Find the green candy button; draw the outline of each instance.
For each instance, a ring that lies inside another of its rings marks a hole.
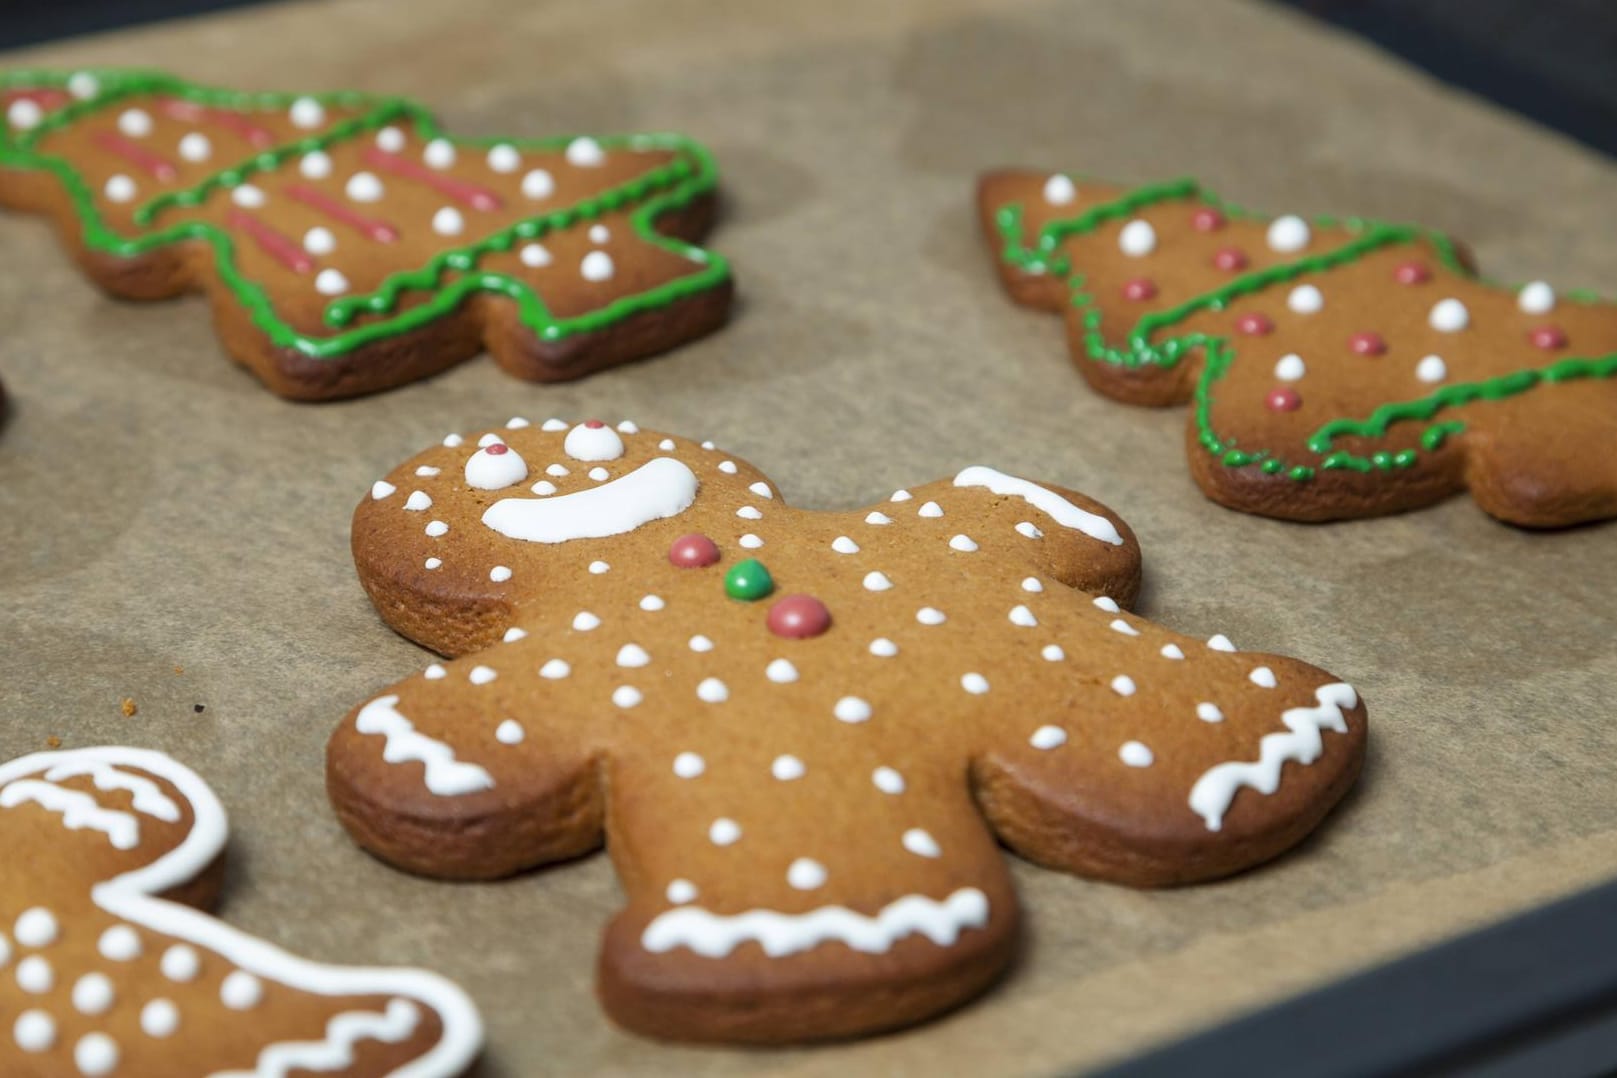
[[[733,565],[725,574],[725,591],[731,598],[747,601],[756,601],[769,595],[774,590],[774,582],[767,568],[756,559],[747,559]]]

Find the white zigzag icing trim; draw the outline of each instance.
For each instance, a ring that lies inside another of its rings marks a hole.
[[[62,813],[64,825],[71,830],[90,829],[106,834],[114,847],[120,850],[130,850],[139,843],[139,824],[135,817],[127,812],[102,808],[89,793],[64,788],[43,780],[27,779],[13,782],[0,789],[0,808],[11,808],[26,802],[36,803],[49,811]]]
[[[1260,741],[1259,760],[1250,762],[1234,761],[1219,764],[1205,772],[1192,787],[1189,797],[1190,808],[1203,818],[1209,831],[1220,831],[1224,816],[1240,787],[1250,787],[1265,795],[1273,794],[1279,788],[1284,763],[1292,760],[1304,765],[1312,764],[1323,752],[1322,729],[1329,729],[1346,734],[1347,727],[1344,711],[1357,706],[1357,693],[1346,683],[1330,683],[1315,690],[1318,706],[1290,708],[1281,717],[1289,732],[1267,734]]]
[[[45,773],[44,779],[54,782],[71,777],[90,776],[98,789],[105,791],[121,789],[131,792],[133,809],[163,821],[172,823],[181,820],[180,808],[150,780],[121,771],[107,764],[91,761],[72,761],[54,766]]]
[[[354,1045],[362,1040],[376,1040],[391,1044],[403,1041],[415,1031],[420,1019],[419,1007],[407,1000],[394,998],[388,1005],[385,1013],[366,1011],[343,1012],[327,1022],[325,1039],[321,1041],[282,1042],[268,1046],[261,1051],[252,1071],[217,1072],[210,1078],[283,1078],[294,1070],[335,1071],[350,1067],[354,1062]]]
[[[395,709],[400,697],[395,694],[377,698],[364,706],[356,718],[355,728],[362,734],[376,734],[386,737],[383,758],[388,763],[419,761],[425,765],[424,782],[430,792],[444,796],[466,794],[493,787],[495,783],[491,775],[478,765],[457,760],[451,746],[417,731],[411,722]]]

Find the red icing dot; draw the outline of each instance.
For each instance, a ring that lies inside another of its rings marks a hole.
[[[1431,277],[1431,272],[1425,264],[1411,261],[1403,263],[1396,267],[1394,271],[1395,280],[1400,284],[1411,285],[1427,282]]]
[[[502,455],[509,452],[509,447],[505,443],[495,442],[483,448],[487,454],[495,456]]]
[[[1361,332],[1351,335],[1348,341],[1348,346],[1353,353],[1363,356],[1380,356],[1388,350],[1385,340],[1378,334],[1373,332]]]
[[[1231,247],[1219,249],[1213,256],[1213,265],[1218,269],[1225,272],[1237,272],[1246,268],[1248,264],[1248,258],[1241,250]]]
[[[771,606],[767,618],[768,627],[776,636],[798,639],[816,636],[828,630],[831,620],[830,612],[823,602],[809,595],[794,594],[782,597]]]
[[[1555,350],[1566,347],[1568,340],[1566,333],[1559,326],[1549,325],[1544,325],[1532,329],[1528,335],[1530,343],[1541,349],[1548,350]]]
[[[583,426],[592,430],[604,428],[605,424],[601,421],[597,419],[592,419],[584,421]]]
[[[1273,322],[1264,315],[1257,313],[1248,313],[1240,316],[1236,322],[1236,330],[1242,334],[1258,336],[1270,334],[1274,328]]]
[[[1155,297],[1157,293],[1157,288],[1151,280],[1144,278],[1138,278],[1127,281],[1122,287],[1122,293],[1125,298],[1132,301],[1146,301]]]
[[[707,536],[693,533],[679,538],[671,546],[668,555],[669,562],[680,568],[700,568],[712,565],[719,561],[720,555],[717,545]]]
[[[1269,410],[1279,412],[1289,412],[1297,410],[1302,405],[1302,399],[1296,391],[1287,387],[1277,387],[1269,392],[1265,398],[1265,405]]]
[[[1192,227],[1197,231],[1202,232],[1215,231],[1223,227],[1226,222],[1224,215],[1217,210],[1209,207],[1198,208],[1192,215],[1191,220]]]

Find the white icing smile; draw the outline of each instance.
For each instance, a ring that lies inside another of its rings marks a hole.
[[[540,543],[558,543],[579,539],[597,539],[628,533],[648,523],[681,514],[694,503],[699,483],[690,468],[674,458],[658,457],[619,478],[592,489],[540,499],[500,499],[484,513],[481,521],[488,527],[510,538]]]

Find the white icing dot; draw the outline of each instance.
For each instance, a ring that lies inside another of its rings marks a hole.
[[[961,534],[957,534],[950,539],[949,546],[953,549],[960,552],[976,552],[979,548],[978,544],[968,536]]]
[[[715,820],[710,826],[708,834],[711,842],[719,846],[728,846],[738,841],[741,836],[741,828],[737,822],[728,818],[722,817]]]
[[[640,599],[639,606],[642,611],[653,612],[663,610],[666,604],[664,600],[658,596],[653,594],[649,594]]]
[[[1311,230],[1306,221],[1295,215],[1285,215],[1272,221],[1267,231],[1267,243],[1272,250],[1282,253],[1293,253],[1306,247],[1311,242]]]
[[[698,890],[694,883],[685,879],[674,879],[668,885],[665,893],[668,901],[676,906],[692,902],[698,895]]]
[[[1222,722],[1224,717],[1223,713],[1217,705],[1210,702],[1202,702],[1197,705],[1196,710],[1197,717],[1205,722],[1212,723]]]
[[[606,244],[610,239],[610,231],[605,224],[597,223],[592,225],[588,231],[588,236],[591,242],[599,245]]]
[[[892,583],[886,575],[879,571],[871,571],[866,574],[863,580],[864,588],[871,591],[884,591],[892,588]]]
[[[403,149],[406,144],[406,134],[396,126],[389,125],[382,128],[376,133],[375,140],[378,147],[387,152],[396,153]]]
[[[178,142],[178,152],[181,158],[190,162],[204,162],[210,158],[212,151],[211,142],[206,135],[199,132],[190,132],[183,136]]]
[[[552,658],[542,665],[538,674],[543,678],[551,680],[559,680],[567,677],[571,671],[570,665],[562,659]]]
[[[247,1010],[257,1005],[262,1000],[262,983],[253,975],[242,970],[236,970],[225,977],[220,987],[220,1000],[227,1007],[233,1010]]]
[[[1065,656],[1064,650],[1058,645],[1054,644],[1045,645],[1041,650],[1041,655],[1045,660],[1054,662],[1064,660]]]
[[[1556,296],[1552,287],[1544,281],[1534,281],[1523,286],[1518,295],[1518,307],[1524,313],[1540,315],[1550,312],[1556,305]]]
[[[130,108],[121,113],[117,121],[117,125],[121,133],[132,138],[141,138],[150,134],[153,128],[153,122],[150,114],[139,108]]]
[[[42,948],[54,942],[58,936],[59,928],[56,918],[49,910],[42,907],[33,907],[24,911],[17,919],[14,926],[14,936],[20,945],[31,948]]]
[[[1041,593],[1044,589],[1042,582],[1037,577],[1027,577],[1021,583],[1022,590],[1032,593]]]
[[[267,202],[267,197],[261,188],[249,183],[243,183],[231,188],[231,199],[235,204],[244,208],[260,208]]]
[[[1159,650],[1162,657],[1172,660],[1182,660],[1186,657],[1178,645],[1170,643],[1165,645]]]
[[[947,619],[943,612],[935,608],[927,606],[917,611],[916,619],[920,624],[934,626],[944,623]]]
[[[95,97],[100,91],[100,84],[96,76],[89,72],[79,71],[70,76],[66,84],[69,91],[73,96],[81,100],[85,100]]]
[[[21,130],[27,130],[36,126],[42,121],[44,114],[43,110],[37,102],[26,98],[19,98],[11,103],[7,111],[8,121],[12,127]]]
[[[502,638],[502,642],[507,643],[512,643],[524,639],[527,635],[526,631],[518,627],[512,627],[507,629]]]
[[[322,179],[328,177],[332,171],[332,162],[328,154],[322,151],[316,150],[306,154],[300,159],[299,170],[304,177],[310,179]]]
[[[599,282],[608,280],[613,277],[615,268],[611,256],[604,251],[594,250],[585,255],[580,264],[580,274],[586,281]]]
[[[73,1006],[81,1013],[92,1016],[102,1014],[111,1007],[115,997],[114,989],[111,981],[104,975],[98,972],[82,975],[74,985],[71,995]]]
[[[788,883],[795,889],[804,890],[812,890],[823,886],[827,879],[827,871],[819,862],[808,858],[798,858],[792,862],[788,869],[787,876]]]
[[[704,441],[700,443],[702,449],[711,451],[716,448],[715,443],[711,441]]]
[[[555,185],[551,172],[539,167],[528,172],[523,176],[520,187],[521,192],[525,198],[532,200],[541,200],[549,197],[554,193]]]
[[[167,949],[160,960],[160,969],[164,976],[170,980],[182,983],[189,982],[197,976],[200,964],[197,953],[191,947],[181,944],[177,944]]]
[[[1414,372],[1418,380],[1427,383],[1436,383],[1445,380],[1447,376],[1447,369],[1445,361],[1440,356],[1434,354],[1423,357],[1417,364]]]
[[[334,234],[329,229],[319,226],[308,229],[303,238],[303,245],[305,250],[312,255],[321,256],[332,253],[337,248]]]
[[[545,266],[551,264],[552,258],[547,249],[538,243],[527,243],[519,250],[519,259],[524,265],[534,268]]]
[[[905,849],[914,854],[928,858],[935,859],[941,856],[941,849],[936,841],[930,833],[921,828],[912,828],[905,831],[901,840]]]
[[[1043,531],[1030,522],[1024,521],[1016,524],[1015,529],[1018,533],[1029,539],[1038,539],[1043,537]]]
[[[540,429],[546,432],[556,432],[570,429],[569,425],[565,420],[553,417],[545,420]]]
[[[772,682],[779,684],[791,683],[797,681],[799,677],[798,671],[790,661],[783,658],[778,658],[771,661],[766,668],[766,677]]]
[[[350,177],[345,186],[345,192],[350,199],[357,202],[377,202],[384,196],[384,189],[380,180],[372,172],[360,171]]]
[[[508,745],[514,745],[519,744],[524,740],[525,732],[521,724],[511,719],[505,719],[496,727],[495,736],[500,743]]]
[[[487,164],[494,172],[505,173],[515,172],[521,163],[521,156],[514,146],[507,143],[499,143],[490,148],[486,157]]]
[[[833,713],[837,719],[845,723],[854,724],[866,722],[871,718],[872,709],[869,703],[861,698],[853,696],[845,696],[838,700],[834,706]]]
[[[417,467],[414,474],[419,477],[434,477],[440,474],[441,469],[431,466],[423,465]]]
[[[440,235],[451,236],[459,235],[464,229],[464,218],[458,209],[449,206],[445,206],[438,209],[434,214],[431,222],[431,226],[434,232]]]
[[[713,641],[704,635],[698,634],[690,638],[688,645],[693,652],[707,652],[712,650],[714,646]]]
[[[457,433],[450,433],[443,439],[442,444],[446,447],[454,448],[463,444],[463,437]]]
[[[429,570],[436,570],[442,566],[442,559],[435,557],[430,557],[424,561],[424,567]]]
[[[324,107],[318,100],[310,97],[300,97],[291,104],[288,117],[295,126],[306,130],[319,127],[325,122],[326,114]]]
[[[967,692],[976,695],[980,695],[989,691],[989,683],[985,677],[978,673],[968,673],[961,678],[961,686]]]
[[[1062,728],[1051,725],[1042,725],[1036,729],[1029,739],[1030,746],[1042,750],[1048,750],[1058,747],[1067,741],[1068,736]]]
[[[592,575],[601,575],[610,571],[610,564],[601,560],[595,560],[588,564],[588,572]]]
[[[124,962],[133,960],[141,954],[142,947],[139,935],[127,925],[117,925],[104,931],[98,940],[98,951],[105,958],[111,961]]]
[[[1133,696],[1136,691],[1136,686],[1132,679],[1125,675],[1117,675],[1110,683],[1112,690],[1121,696]]]
[[[453,144],[446,139],[438,138],[428,142],[423,149],[423,159],[425,164],[434,169],[440,170],[449,168],[454,164],[458,154]]]
[[[475,685],[481,685],[489,683],[497,679],[498,674],[495,670],[485,665],[478,665],[473,667],[468,676],[469,681]]]
[[[907,490],[901,489],[894,492],[890,499],[891,502],[903,502],[911,500],[914,496]]]
[[[1120,618],[1112,621],[1109,626],[1112,630],[1128,636],[1139,636],[1140,632],[1124,620]]]
[[[582,422],[571,429],[564,440],[563,449],[569,458],[586,462],[601,462],[619,459],[625,454],[625,445],[619,434],[611,428],[603,424],[593,426]]]
[[[639,690],[631,686],[618,686],[612,693],[612,702],[620,708],[625,709],[633,708],[642,702],[643,697]]]
[[[1021,627],[1034,627],[1038,625],[1037,618],[1027,606],[1019,604],[1010,611],[1009,620],[1014,624]]]
[[[26,1010],[19,1015],[13,1027],[13,1037],[18,1047],[25,1052],[36,1053],[46,1051],[54,1045],[56,1036],[55,1023],[49,1015],[39,1010]]]
[[[1064,174],[1056,174],[1049,177],[1046,181],[1043,188],[1043,196],[1046,202],[1052,205],[1061,206],[1071,204],[1077,198],[1077,189],[1071,178]]]
[[[590,479],[596,482],[603,482],[610,478],[610,474],[606,468],[597,466],[589,470],[587,474]]]
[[[577,167],[597,167],[603,164],[606,156],[604,150],[595,139],[587,137],[579,137],[571,141],[564,152],[567,161]]]
[[[449,528],[447,524],[439,519],[429,522],[424,531],[427,536],[436,538],[442,536],[448,532]]]
[[[432,506],[433,502],[429,495],[422,491],[416,490],[411,493],[404,505],[404,509],[408,511],[424,511]]]
[[[23,991],[32,994],[42,994],[51,990],[55,982],[54,972],[49,962],[41,956],[33,955],[22,960],[16,968],[15,976],[18,987]]]
[[[337,269],[329,267],[320,271],[315,280],[315,287],[318,292],[324,295],[339,295],[348,291],[350,286],[346,277]]]
[[[729,697],[729,691],[724,682],[715,677],[707,677],[698,684],[696,692],[699,699],[708,703],[721,703],[727,701]]]
[[[438,680],[447,677],[447,671],[445,667],[438,663],[434,663],[427,666],[423,672],[423,676],[429,680]]]
[[[721,461],[717,466],[718,470],[726,474],[736,474],[738,470],[737,465],[732,461]]]
[[[1433,306],[1429,315],[1429,323],[1433,329],[1449,333],[1461,331],[1469,326],[1469,311],[1461,300],[1452,297],[1443,299]]]
[[[869,650],[872,655],[879,657],[891,657],[896,655],[899,649],[894,642],[886,638],[878,638],[869,645]]]
[[[892,523],[892,518],[878,511],[873,511],[866,516],[865,523],[869,525],[878,526],[887,525]]]
[[[1294,382],[1303,378],[1306,372],[1306,366],[1301,357],[1294,353],[1290,353],[1281,357],[1276,363],[1274,369],[1275,377],[1281,381]]]
[[[918,516],[926,518],[941,518],[944,514],[940,505],[934,501],[928,501],[921,506],[918,511]]]
[[[798,758],[789,754],[783,754],[776,757],[771,763],[771,773],[776,780],[783,781],[793,781],[802,777],[806,771],[805,764]]]
[[[736,516],[743,519],[754,520],[762,519],[763,513],[755,507],[749,506],[744,506],[736,510]]]
[[[564,477],[570,474],[569,469],[560,464],[552,464],[546,467],[546,474],[558,478]]]
[[[1302,314],[1311,314],[1316,313],[1322,309],[1324,305],[1323,295],[1319,288],[1311,284],[1303,284],[1295,287],[1288,293],[1287,302],[1288,308],[1295,313]]]
[[[761,481],[757,481],[749,485],[749,491],[758,496],[767,499],[772,499],[773,495],[772,491],[768,484]]]
[[[1208,641],[1208,647],[1213,650],[1230,653],[1233,653],[1237,650],[1228,637],[1221,633],[1213,635]]]
[[[108,179],[104,186],[104,193],[110,201],[121,203],[132,201],[136,194],[136,186],[134,182],[129,176],[122,174],[115,174]]]
[[[1121,609],[1118,603],[1112,598],[1105,596],[1099,596],[1091,600],[1094,606],[1104,611],[1111,613],[1120,613]]]
[[[658,447],[665,452],[674,450],[676,445],[672,438],[664,438],[659,442]]]
[[[860,548],[850,537],[844,535],[836,538],[831,545],[832,550],[838,553],[845,554],[854,554],[859,552]]]
[[[486,444],[480,439],[478,451],[469,457],[464,467],[464,477],[468,486],[482,490],[499,490],[520,483],[528,477],[529,469],[523,457],[495,437]]]
[[[1128,222],[1120,232],[1118,242],[1120,251],[1125,255],[1131,257],[1140,257],[1150,254],[1155,250],[1157,241],[1155,230],[1149,222],[1142,219],[1135,219]]]
[[[646,666],[651,660],[650,655],[639,645],[632,643],[622,645],[616,657],[616,664],[621,667],[630,668],[636,668]]]
[[[897,795],[903,793],[906,787],[905,781],[900,773],[891,767],[881,766],[875,769],[872,774],[872,782],[881,792],[891,795]]]
[[[1128,766],[1137,768],[1150,766],[1154,760],[1154,755],[1149,747],[1138,741],[1130,741],[1123,743],[1119,750],[1119,759]]]
[[[179,1025],[179,1011],[172,1001],[167,999],[154,999],[143,1007],[140,1016],[140,1024],[143,1032],[154,1038],[164,1038],[173,1034]]]
[[[1266,666],[1260,666],[1251,671],[1248,679],[1260,687],[1273,688],[1277,686],[1277,679],[1272,669]]]
[[[672,769],[676,776],[683,779],[690,779],[698,777],[705,772],[706,767],[705,760],[697,753],[686,751],[678,754],[673,761]]]
[[[738,539],[738,543],[741,547],[749,549],[756,549],[764,546],[764,541],[758,536],[752,533],[748,533],[743,535]]]
[[[590,631],[598,627],[601,623],[601,619],[589,611],[580,611],[574,618],[572,622],[572,629],[579,631]]]
[[[95,1032],[81,1037],[74,1047],[74,1061],[80,1073],[87,1076],[100,1076],[109,1074],[117,1067],[120,1056],[116,1042],[109,1036],[103,1033]]]
[[[548,480],[540,480],[530,487],[531,492],[537,495],[543,496],[547,496],[555,494],[558,488],[553,483]]]

